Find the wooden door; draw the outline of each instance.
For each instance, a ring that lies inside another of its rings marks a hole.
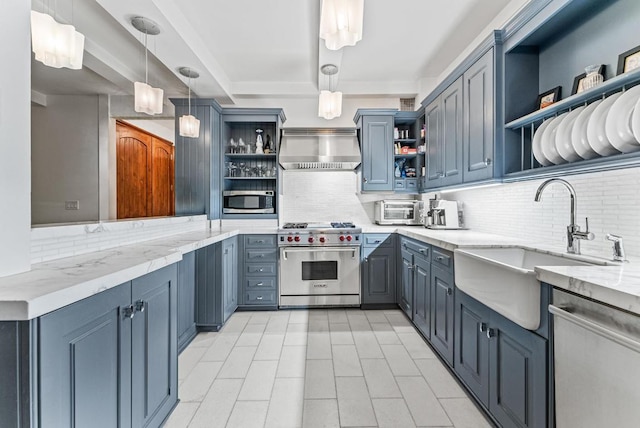
[[[117,122],[116,130],[117,134],[116,152],[117,160],[117,218],[131,218],[153,216],[167,216],[174,215],[174,147],[168,142],[127,124]]]

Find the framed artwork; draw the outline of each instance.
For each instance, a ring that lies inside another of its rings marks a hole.
[[[536,104],[537,108],[540,109],[544,108],[560,100],[561,90],[561,86],[558,86],[543,93],[538,96]]]
[[[619,55],[618,60],[617,75],[625,73],[640,67],[640,45],[623,53]]]
[[[571,95],[577,94],[582,92],[586,89],[584,86],[584,78],[586,77],[586,73],[582,73],[574,78]],[[605,73],[605,65],[600,65],[598,72],[599,75],[603,76],[603,80],[604,79]]]

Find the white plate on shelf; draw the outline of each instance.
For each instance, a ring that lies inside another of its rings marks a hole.
[[[551,120],[551,122],[542,136],[542,141],[541,145],[543,154],[548,160],[554,164],[559,164],[567,162],[557,151],[555,141],[558,127],[567,116],[569,112],[566,112]]]
[[[632,130],[632,115],[637,102],[640,98],[640,86],[636,86],[622,93],[611,107],[607,116],[605,130],[606,128],[606,134],[611,144],[618,150],[624,153],[628,153],[640,149],[640,142],[637,141]]]
[[[632,115],[631,122],[632,130],[637,141],[640,141],[640,99],[639,99],[636,104]]]
[[[574,162],[583,159],[576,151],[572,144],[571,133],[572,133],[572,129],[577,118],[584,108],[584,105],[569,112],[565,118],[558,126],[555,139],[555,146],[557,151],[563,159],[569,162]]]
[[[574,123],[571,133],[571,141],[576,153],[584,159],[591,159],[599,156],[599,154],[593,150],[589,143],[587,135],[587,126],[591,115],[595,109],[603,100],[600,99],[585,107],[580,107],[581,111]]]
[[[553,118],[550,118],[543,122],[535,132],[532,144],[532,151],[536,160],[543,166],[549,166],[554,164],[546,158],[543,153],[541,145],[542,143],[542,137],[545,130],[549,125],[552,122]]]
[[[608,112],[613,104],[621,95],[621,93],[615,93],[602,101],[594,110],[589,119],[587,130],[587,135],[589,143],[593,150],[602,156],[607,156],[620,153],[610,142],[606,134],[606,121]]]

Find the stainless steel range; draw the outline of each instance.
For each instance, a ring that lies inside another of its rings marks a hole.
[[[360,302],[360,263],[361,229],[350,223],[337,222],[328,224],[320,223],[286,223],[278,232],[278,244],[280,253],[279,272],[279,306],[284,307],[347,306],[358,306]]]

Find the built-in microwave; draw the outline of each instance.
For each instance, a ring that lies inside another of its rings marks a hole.
[[[249,191],[224,191],[223,196],[224,200],[223,205],[223,213],[243,214],[252,213],[264,214],[275,213],[274,205],[275,191],[269,191],[251,190]]]

